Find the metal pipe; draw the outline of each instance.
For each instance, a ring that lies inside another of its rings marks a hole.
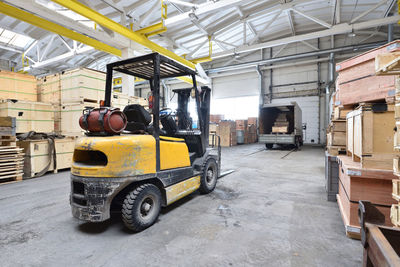
[[[363,44],[358,45],[354,45],[336,48],[327,49],[323,50],[291,55],[279,57],[266,59],[257,61],[253,61],[245,63],[228,66],[223,67],[219,67],[207,70],[208,73],[213,73],[227,71],[240,69],[252,67],[259,65],[265,65],[283,61],[292,60],[309,57],[320,56],[332,53],[338,53],[352,51],[367,50],[375,48],[382,45],[386,44],[386,42],[377,42],[373,43]]]
[[[387,35],[388,39],[388,43],[392,42],[394,38],[393,37],[393,24],[389,24],[388,27],[388,31]]]
[[[272,103],[273,93],[273,70],[271,67],[270,71],[270,75],[269,92],[269,103]],[[271,46],[270,51],[269,59],[272,59],[273,57],[273,49]],[[272,64],[269,65],[272,66]]]
[[[318,94],[318,134],[318,144],[321,144],[321,64],[319,61],[317,64],[317,70]],[[320,49],[320,38],[318,38],[317,41],[317,48]],[[317,56],[317,60],[318,59],[321,57]],[[331,47],[333,47],[332,45]]]
[[[263,80],[263,76],[262,72],[260,68],[260,66],[257,66],[256,70],[258,75],[259,83],[259,92],[260,96],[259,101],[259,105],[262,106],[264,101],[264,97]]]
[[[334,66],[334,58],[335,54],[334,53],[330,53],[329,57],[328,70],[328,82],[326,86],[325,97],[326,98],[325,105],[325,128],[327,128],[329,121],[329,115],[330,111],[329,107],[330,99],[330,88],[331,86],[334,82],[335,67]]]

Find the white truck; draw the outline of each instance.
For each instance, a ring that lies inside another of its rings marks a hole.
[[[283,145],[292,145],[298,148],[303,145],[302,111],[296,102],[291,102],[286,104],[265,104],[260,108],[259,113],[259,142],[264,143],[267,149],[271,149],[274,144]],[[286,117],[287,122],[287,132],[279,133],[273,132],[273,128],[279,115],[283,113]]]

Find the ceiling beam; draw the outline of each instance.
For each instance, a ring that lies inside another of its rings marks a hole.
[[[3,2],[7,2],[11,5],[37,15],[42,18],[61,25],[69,29],[85,35],[92,38],[96,39],[106,44],[108,44],[117,48],[129,47],[129,39],[120,35],[112,37],[105,33],[104,32],[96,31],[72,19],[62,15],[43,6],[38,4],[33,1],[29,1],[28,5],[26,0],[7,0]]]
[[[294,8],[291,8],[291,10],[300,15],[304,17],[321,25],[327,28],[331,28],[332,26],[332,25],[326,22],[312,16],[306,14]]]
[[[354,18],[350,21],[350,23],[354,23],[360,19],[367,15],[378,8],[379,7],[387,3],[389,1],[387,0],[383,0],[379,2],[375,5],[369,9],[365,11],[358,16]]]
[[[222,9],[226,9],[240,4],[241,3],[246,1],[244,0],[221,0],[216,2],[212,1],[208,1],[204,3],[199,5],[196,9],[168,18],[164,21],[166,27],[171,26],[186,20],[190,20],[193,17],[197,17],[204,14],[212,12],[215,12]]]
[[[262,43],[248,46],[241,46],[234,49],[213,54],[213,58],[218,58],[235,55],[235,54],[248,52],[265,48],[273,47],[296,42],[309,40],[340,34],[347,34],[359,30],[367,29],[385,25],[397,23],[400,19],[400,15],[396,15],[388,17],[379,19],[371,20],[354,24],[350,24],[344,23],[337,25],[332,26],[332,28],[315,32],[283,38]]]
[[[97,49],[105,52],[114,54],[120,56],[122,51],[99,41],[86,36],[49,21],[12,6],[7,4],[3,2],[0,2],[0,13],[7,15],[26,22],[46,30],[57,34],[61,34],[66,37],[80,42],[93,47]]]
[[[182,64],[192,69],[195,69],[195,65],[191,62],[177,55],[173,52],[151,41],[143,35],[137,33],[110,19],[96,11],[86,6],[81,3],[74,0],[52,0],[55,2],[83,16],[116,32],[149,49],[155,52],[157,52]]]

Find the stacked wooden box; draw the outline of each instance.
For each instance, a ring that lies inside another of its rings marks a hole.
[[[348,112],[352,111],[352,109],[344,109],[341,107],[336,106],[333,110],[330,122],[327,129],[327,152],[332,156],[336,156],[340,154],[346,154],[346,116]]]
[[[393,169],[393,173],[395,177],[392,181],[392,197],[397,203],[393,204],[391,208],[390,216],[391,222],[395,227],[400,227],[400,53],[399,49],[393,47],[388,53],[384,53],[376,55],[375,64],[375,70],[378,76],[379,75],[395,77],[396,81],[395,86],[394,103],[394,118],[395,122],[394,127],[394,148]]]
[[[287,119],[287,114],[285,113],[280,113],[277,117],[272,128],[272,133],[288,133],[289,129],[289,122]]]
[[[257,142],[257,118],[253,117],[250,117],[246,120],[237,120],[235,121],[236,125],[236,129],[237,141],[238,144],[248,144]]]
[[[392,166],[392,160],[394,155],[393,144],[394,107],[392,103],[395,85],[395,78],[388,76],[375,76],[375,56],[387,52],[394,43],[391,43],[337,64],[336,69],[339,73],[336,86],[336,97],[334,111],[334,116],[343,116],[346,112],[346,147],[347,155],[339,155],[337,159],[339,163],[339,192],[337,200],[345,227],[347,236],[355,238],[360,238],[360,228],[358,220],[358,201],[363,200],[369,201],[373,204],[386,216],[386,225],[391,225],[389,220],[390,208],[394,201],[391,197],[393,173]],[[348,112],[349,108],[353,111]]]
[[[54,139],[54,142],[56,154],[56,169],[54,166],[54,162],[53,158],[54,156],[51,151],[49,140],[45,139],[37,140],[30,140],[18,141],[17,144],[20,147],[24,149],[24,162],[25,162],[23,170],[24,172],[24,178],[32,178],[46,168],[47,165],[49,164],[47,171],[53,171],[51,172],[56,173],[61,169],[71,168],[72,159],[75,143],[75,137],[67,137],[60,139]]]
[[[16,146],[16,119],[12,117],[0,117],[0,182],[15,181],[22,180],[23,167],[24,163],[23,155],[23,149]]]
[[[236,128],[236,124],[234,121],[224,120],[217,123],[210,123],[209,128],[209,144],[212,145],[217,145],[217,141],[215,139],[215,135],[219,135],[221,142],[221,146],[226,147],[234,146],[237,145]]]

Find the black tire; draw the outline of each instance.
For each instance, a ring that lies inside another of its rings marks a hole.
[[[122,219],[126,227],[136,232],[139,232],[151,226],[157,219],[159,215],[161,207],[161,192],[155,185],[151,184],[145,184],[137,187],[129,193],[127,195],[124,200],[122,207]]]
[[[215,189],[218,177],[218,168],[216,160],[212,158],[211,158],[206,161],[206,162],[203,169],[203,173],[201,177],[200,183],[200,187],[199,189],[201,193],[206,194],[210,193],[211,192]]]
[[[265,143],[266,149],[272,149],[273,148],[273,144],[266,144]]]

